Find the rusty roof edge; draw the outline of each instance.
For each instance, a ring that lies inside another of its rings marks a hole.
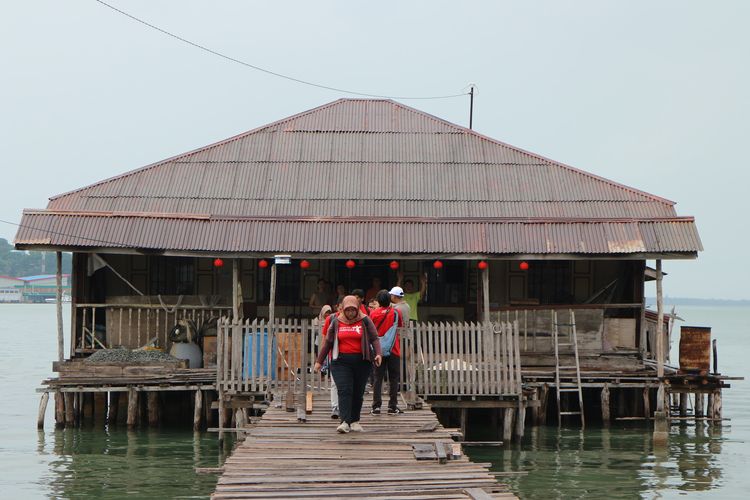
[[[140,212],[84,211],[75,211],[36,209],[23,209],[23,215],[95,217],[120,217],[199,220],[216,221],[220,220],[225,221],[314,222],[360,223],[364,224],[391,223],[527,223],[531,224],[548,223],[642,223],[671,222],[694,223],[696,219],[692,216],[653,217],[643,218],[609,218],[557,217],[478,217],[474,218],[458,217],[381,217],[370,219],[362,217],[349,217],[271,216],[242,216],[207,214],[176,213]]]

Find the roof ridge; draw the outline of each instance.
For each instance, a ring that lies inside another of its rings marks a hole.
[[[50,197],[50,201],[55,200],[143,172],[196,154],[204,151],[230,143],[262,131],[319,111],[348,102],[378,102],[389,103],[395,107],[439,123],[463,133],[542,161],[546,164],[558,166],[576,174],[584,176],[648,199],[672,206],[676,204],[675,202],[594,174],[551,159],[490,137],[413,107],[404,104],[392,99],[339,98],[333,101],[252,129],[222,140],[147,165],[115,176],[104,179],[82,187]]]

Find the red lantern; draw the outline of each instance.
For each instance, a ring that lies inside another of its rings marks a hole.
[[[214,267],[220,268],[223,267],[224,263],[224,261],[220,258],[216,258],[213,262]]]
[[[346,261],[345,266],[349,269],[353,269],[356,265],[356,263],[352,260],[351,259]]]
[[[530,267],[528,262],[524,261],[523,261],[519,264],[519,268],[524,271],[528,270],[529,268]]]
[[[433,267],[436,269],[442,269],[443,265],[443,264],[440,260],[436,260],[435,262],[434,260]]]
[[[399,268],[399,264],[398,262],[394,260],[395,261],[391,261],[389,265],[391,270],[396,270]]]
[[[479,261],[477,265],[478,269],[483,270],[487,269],[488,268],[488,264],[487,262],[482,260],[483,261]]]
[[[299,265],[301,269],[307,269],[311,266],[310,265],[309,261],[305,260],[302,260]]]
[[[269,265],[268,261],[266,259],[262,259],[258,261],[258,265],[259,267],[264,269],[268,267]]]

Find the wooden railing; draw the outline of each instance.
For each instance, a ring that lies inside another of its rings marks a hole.
[[[521,393],[521,375],[517,323],[503,323],[482,325],[471,323],[423,323],[410,328],[399,329],[402,355],[402,392],[415,393],[422,396],[455,395],[517,395]],[[232,321],[225,319],[219,322],[217,344],[217,389],[229,393],[245,393],[291,391],[297,393],[307,390],[330,388],[330,376],[312,371],[321,337],[321,328],[316,321],[288,319],[279,319],[270,324],[265,320]]]
[[[198,328],[212,318],[231,315],[231,308],[224,306],[179,305],[165,306],[158,304],[77,304],[75,333],[73,346],[75,351],[86,352],[93,350],[121,346],[129,348],[141,347],[153,339],[163,348],[167,349],[169,345],[168,334],[181,318],[192,320]]]

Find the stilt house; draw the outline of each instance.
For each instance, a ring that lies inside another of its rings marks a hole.
[[[418,335],[435,335],[415,346],[416,392],[435,401],[522,392],[519,376],[515,392],[503,388],[509,373],[487,373],[482,392],[475,389],[483,380],[472,378],[483,363],[518,356],[524,384],[554,383],[574,361],[580,371],[631,373],[647,371],[655,355],[655,319],[646,313],[643,283],[657,276],[646,260],[694,259],[702,248],[693,217],[677,215],[674,202],[531,153],[390,100],[341,99],[205,147],[51,198],[46,209],[26,209],[15,242],[17,249],[73,252],[71,341],[66,356],[74,361],[105,347],[137,348],[154,339],[163,348],[170,349],[169,331],[181,316],[200,322],[219,317],[284,320],[294,325],[315,315],[307,303],[321,279],[351,288],[368,288],[374,276],[386,287],[396,284],[396,267],[416,283],[426,272],[428,288],[419,307]],[[506,346],[476,337],[474,347],[467,343],[470,329],[489,324],[496,335],[507,325],[514,333]],[[264,266],[279,255],[290,255],[290,265]],[[275,297],[270,297],[272,268],[276,275]],[[575,324],[574,350],[567,341]],[[203,387],[214,384],[210,374]]]

